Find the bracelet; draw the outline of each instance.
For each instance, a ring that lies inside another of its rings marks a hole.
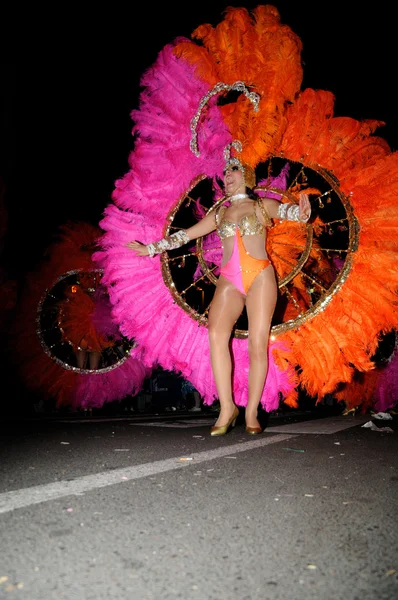
[[[288,203],[283,203],[279,205],[277,215],[279,219],[300,222],[304,222],[308,221],[309,217],[305,219],[300,219],[300,209],[299,205]]]
[[[164,238],[157,242],[148,244],[147,247],[149,256],[152,257],[156,254],[159,254],[165,251],[175,249],[180,247],[190,241],[190,239],[185,230],[180,230],[165,238]]]

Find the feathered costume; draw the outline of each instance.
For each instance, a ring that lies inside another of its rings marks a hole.
[[[398,345],[397,345],[393,354],[386,366],[379,370],[375,388],[374,396],[373,409],[379,412],[384,412],[393,410],[398,408]]]
[[[105,403],[122,400],[127,396],[137,394],[142,388],[145,379],[150,376],[152,370],[135,356],[139,349],[133,347],[110,368],[78,369],[59,359],[43,338],[40,322],[40,310],[46,297],[53,298],[57,284],[65,274],[78,274],[77,280],[64,287],[65,295],[56,305],[54,316],[56,323],[53,330],[49,322],[49,333],[55,344],[68,342],[75,351],[84,338],[92,350],[100,352],[110,349],[115,340],[121,337],[117,326],[112,319],[111,308],[105,288],[100,284],[94,289],[89,288],[93,280],[91,273],[98,279],[98,265],[93,263],[92,255],[97,239],[101,234],[101,229],[87,223],[76,223],[70,222],[60,228],[57,238],[47,250],[45,260],[28,276],[17,307],[15,321],[9,343],[9,348],[18,371],[27,388],[39,393],[42,398],[55,402],[57,408],[64,407],[75,409],[101,408]],[[57,331],[63,333],[60,340],[54,335]]]
[[[374,369],[366,372],[357,372],[351,382],[346,384],[341,385],[335,394],[335,398],[344,404],[345,408],[345,414],[352,412],[359,412],[364,414],[372,410],[379,412],[386,412],[395,409],[398,405],[398,334],[394,332],[395,338],[395,346],[388,359],[379,360]]]
[[[72,346],[75,352],[81,349],[100,353],[106,348],[112,347],[114,343],[114,336],[105,334],[100,328],[103,322],[106,329],[110,329],[106,321],[111,321],[111,306],[106,304],[106,291],[100,283],[92,292],[88,286],[92,285],[90,277],[85,285],[86,274],[78,275],[78,284],[69,285],[65,291],[63,299],[58,302],[59,312],[59,326],[63,336]],[[101,313],[103,317],[102,321],[98,318]],[[118,331],[115,325],[112,329]],[[93,321],[96,314],[96,322]]]
[[[317,207],[312,224],[305,231],[288,222],[275,225],[268,237],[269,251],[280,281],[288,264],[294,285],[283,295],[289,302],[282,311],[282,326],[273,328],[269,348],[269,371],[260,404],[268,411],[278,408],[281,396],[289,406],[297,406],[299,384],[318,401],[342,382],[350,382],[356,371],[365,372],[374,368],[371,358],[382,334],[398,326],[397,296],[398,274],[396,263],[398,232],[398,154],[392,153],[386,141],[372,134],[384,123],[370,120],[359,122],[348,117],[333,117],[334,96],[328,91],[302,90],[301,41],[288,26],[282,24],[276,7],[261,4],[251,13],[244,8],[229,8],[216,28],[206,23],[195,30],[190,39],[179,38],[162,49],[154,65],[143,74],[139,108],[132,112],[135,147],[129,158],[130,170],[118,182],[100,225],[104,233],[99,243],[102,249],[93,256],[104,268],[103,282],[108,286],[114,317],[126,337],[134,336],[142,350],[142,358],[148,366],[158,362],[163,368],[181,373],[200,393],[206,404],[211,404],[217,395],[211,370],[205,317],[197,320],[194,310],[186,306],[185,291],[177,297],[164,255],[150,259],[136,256],[124,244],[134,239],[147,244],[168,235],[182,197],[188,197],[202,179],[211,180],[215,203],[222,195],[217,181],[223,176],[223,148],[234,139],[243,142],[241,160],[257,169],[275,157],[302,167],[288,189],[291,194],[306,190]],[[234,366],[233,396],[237,405],[247,405],[248,338],[234,336],[232,343]],[[220,82],[230,85],[240,80],[261,96],[257,113],[242,94],[233,102],[217,103],[205,96]],[[345,207],[345,213],[328,213],[329,191],[305,189],[305,180],[298,175],[307,168],[318,174],[322,171]],[[350,225],[346,248],[333,258],[333,247],[321,243],[336,225],[343,236]],[[196,130],[200,156],[191,153],[192,120],[205,97],[207,105]],[[313,271],[301,272],[292,267],[303,253]],[[336,265],[336,256],[346,257],[335,281],[327,282]],[[216,263],[217,253],[210,237],[202,243]],[[181,267],[198,248],[190,245],[181,260]],[[318,233],[320,238],[303,251],[304,240]],[[327,273],[320,283],[320,273]]]

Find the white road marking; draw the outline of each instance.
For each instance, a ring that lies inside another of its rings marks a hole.
[[[215,424],[216,418],[212,418],[210,419],[193,420],[191,419],[186,420],[170,421],[160,421],[144,422],[140,422],[130,423],[130,425],[135,426],[146,426],[150,427],[171,428],[182,428],[182,429],[195,427],[202,426],[208,427]]]
[[[0,494],[0,513],[5,513],[13,510],[72,495],[81,495],[86,492],[116,484],[178,469],[185,468],[222,457],[259,448],[291,439],[297,436],[283,435],[268,436],[264,433],[258,439],[196,453],[191,455],[192,461],[180,461],[181,457],[177,457],[114,470],[80,477],[70,481],[62,481],[25,488]]]
[[[266,431],[270,433],[276,432],[298,434],[333,434],[346,429],[360,425],[369,420],[369,416],[355,415],[357,416],[339,416],[322,418],[276,426],[269,426]]]

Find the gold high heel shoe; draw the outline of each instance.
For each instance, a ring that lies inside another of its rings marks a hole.
[[[263,431],[262,427],[261,426],[257,426],[253,427],[246,426],[246,433],[253,435],[257,434],[261,434]]]
[[[212,426],[210,431],[210,435],[212,436],[225,435],[229,430],[229,429],[234,427],[236,423],[237,418],[239,415],[239,409],[236,407],[232,416],[226,425],[220,426]]]

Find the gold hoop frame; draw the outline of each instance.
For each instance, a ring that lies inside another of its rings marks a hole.
[[[323,190],[310,201],[318,209],[316,230],[323,229],[334,238],[338,230],[349,231],[344,237],[343,247],[337,248],[326,247],[322,244],[317,245],[325,258],[345,257],[332,282],[324,283],[316,273],[305,272],[317,237],[312,222],[305,224],[294,224],[305,229],[305,242],[294,265],[284,277],[277,277],[280,292],[297,312],[296,316],[272,325],[270,336],[274,337],[289,330],[297,328],[323,311],[347,279],[352,265],[353,256],[358,247],[359,233],[359,225],[348,197],[340,189],[339,183],[333,174],[318,165],[312,165],[289,161],[284,156],[272,156],[267,163],[266,168],[269,176],[272,161],[286,161],[295,168],[295,174],[287,189],[270,186],[259,186],[255,188],[256,193],[269,192],[277,194],[289,202],[298,202],[291,189],[303,184],[302,192],[313,174],[322,181]],[[202,282],[215,286],[217,282],[217,265],[211,268],[205,258],[204,241],[202,237],[196,240],[194,251],[186,252],[186,246],[161,255],[162,276],[173,297],[174,301],[200,325],[206,326],[209,304],[200,311],[187,301],[187,296],[192,288],[197,288],[203,292]],[[196,257],[202,275],[196,279],[189,282],[182,289],[176,284],[172,266],[176,261],[180,261],[183,268],[188,257]],[[186,192],[178,201],[168,216],[164,233],[168,235],[181,226],[172,226],[184,203],[191,203],[193,199],[191,194],[200,183],[207,179],[207,175],[199,175],[191,184]],[[308,293],[311,298],[315,294],[315,300],[304,310],[299,306],[290,290],[296,277],[302,276],[310,287]],[[336,210],[337,219],[322,219],[323,213],[331,215],[333,211],[324,208],[332,202],[332,197],[335,204],[340,203]],[[247,329],[237,326],[233,333],[234,337],[245,339],[248,335]],[[206,215],[214,211],[227,199],[223,197],[206,209]]]
[[[62,336],[62,329],[59,316],[59,302],[62,297],[64,286],[73,284],[79,276],[84,275],[92,276],[93,292],[103,276],[103,269],[91,269],[87,271],[80,269],[75,269],[62,274],[53,283],[43,294],[37,306],[36,329],[42,348],[47,355],[62,368],[83,374],[102,374],[110,371],[118,367],[125,362],[134,343],[120,335],[120,340],[102,352],[101,366],[95,369],[81,368],[76,365],[72,344]]]

